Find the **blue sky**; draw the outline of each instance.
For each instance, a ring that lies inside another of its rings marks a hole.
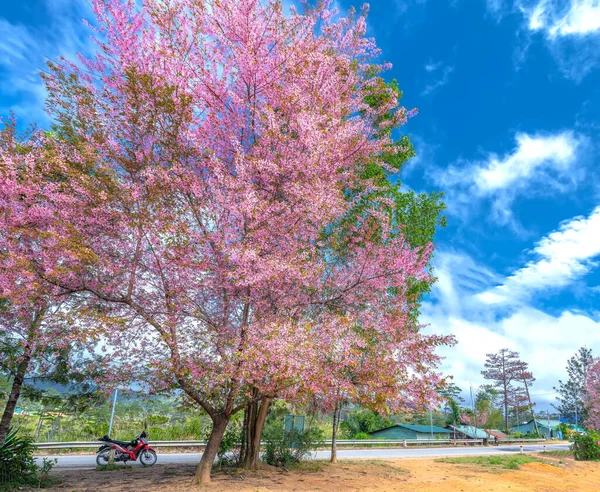
[[[519,350],[538,378],[533,392],[540,408],[546,408],[553,398],[552,387],[563,374],[567,359],[583,344],[600,356],[600,184],[598,165],[600,122],[600,0],[372,0],[368,28],[383,51],[382,58],[394,65],[388,76],[399,81],[407,108],[418,107],[420,112],[404,129],[412,136],[418,155],[398,176],[405,186],[416,190],[444,190],[448,207],[448,227],[438,234],[435,260],[439,281],[423,309],[425,320],[435,332],[454,333],[459,345],[446,352],[445,370],[465,389],[480,384],[485,353],[508,347]],[[12,109],[22,121],[47,123],[43,111],[44,90],[37,75],[47,59],[91,51],[91,40],[80,19],[92,17],[85,0],[28,0],[24,2],[3,2],[0,8],[0,115]],[[342,10],[359,2],[337,0]]]

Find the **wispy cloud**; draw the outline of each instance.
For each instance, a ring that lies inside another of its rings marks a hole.
[[[495,19],[499,21],[503,16],[504,12],[506,8],[506,0],[485,0],[487,12],[492,15]]]
[[[520,352],[523,359],[528,362],[537,380],[532,393],[539,396],[533,399],[546,404],[553,400],[552,388],[559,379],[564,379],[567,360],[584,343],[595,352],[600,352],[600,322],[589,315],[566,310],[555,316],[534,308],[525,302],[507,312],[504,306],[491,305],[482,301],[479,294],[486,291],[498,281],[499,276],[463,252],[442,250],[436,253],[436,275],[440,281],[433,286],[432,300],[424,303],[422,321],[429,324],[433,332],[454,335],[459,343],[454,347],[441,349],[446,358],[443,367],[446,373],[454,376],[454,381],[465,391],[471,383],[477,385],[486,383],[481,374],[487,353],[494,352],[506,347]]]
[[[574,188],[583,176],[583,169],[577,168],[580,151],[586,141],[583,137],[570,131],[551,134],[534,134],[518,133],[515,137],[515,146],[512,151],[501,156],[492,152],[487,154],[484,159],[473,161],[459,161],[442,172],[438,168],[430,176],[439,186],[443,186],[449,197],[450,212],[454,211],[460,215],[462,211],[471,209],[474,199],[492,199],[493,217],[498,223],[516,225],[512,219],[511,205],[515,198],[526,191],[529,196],[569,191]]]
[[[18,116],[26,121],[46,122],[44,110],[45,89],[39,76],[39,72],[44,69],[48,58],[55,59],[62,56],[75,60],[77,52],[91,52],[92,45],[88,30],[81,21],[82,17],[91,18],[91,12],[87,3],[74,0],[47,0],[44,4],[48,19],[43,25],[29,26],[10,22],[0,16],[0,91],[3,95],[0,109],[0,113],[6,113],[9,109],[14,111]]]
[[[538,174],[551,170],[559,172],[568,171],[575,161],[577,148],[579,143],[572,132],[564,132],[552,135],[530,135],[522,133],[516,135],[516,147],[513,152],[502,157],[493,154],[470,170],[468,179],[472,179],[477,190],[483,194],[489,194],[515,186],[516,182],[525,182],[530,180]]]
[[[597,206],[588,217],[578,216],[562,223],[559,228],[538,241],[530,254],[536,257],[504,280],[498,285],[478,295],[479,300],[487,304],[512,304],[525,302],[536,292],[565,287],[588,273],[598,265],[593,260],[600,255],[600,206]]]
[[[600,32],[600,2],[597,0],[571,0],[566,9],[561,5],[555,2],[548,0],[541,0],[530,9],[523,8],[523,12],[528,18],[528,26],[530,30],[537,31],[541,30],[546,32],[549,37],[553,39],[560,37],[577,36],[584,36]]]
[[[454,67],[448,66],[443,67],[443,63],[439,62],[436,64],[431,63],[424,66],[425,70],[429,73],[436,77],[431,83],[427,84],[422,92],[422,95],[426,95],[430,94],[434,92],[448,83],[450,76],[454,70]]]
[[[598,66],[600,59],[600,0],[567,0],[567,2],[552,0],[518,0],[515,4],[515,8],[522,13],[525,19],[525,30],[534,35],[539,33],[543,35],[549,49],[565,76],[579,82],[594,68]],[[526,43],[530,43],[529,38]]]
[[[435,71],[441,67],[442,67],[443,63],[442,61],[436,62],[431,61],[424,66],[424,67],[427,72],[431,72]]]

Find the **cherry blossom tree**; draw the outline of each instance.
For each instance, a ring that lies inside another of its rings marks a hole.
[[[384,200],[371,200],[339,234],[329,234],[357,202],[347,198],[352,189],[367,194],[378,186],[374,179],[365,179],[365,167],[388,153],[401,151],[388,135],[380,134],[380,117],[394,109],[389,125],[400,125],[410,115],[393,95],[382,105],[370,105],[363,98],[369,86],[381,83],[376,45],[366,37],[366,13],[338,16],[327,1],[317,8],[283,15],[281,2],[251,0],[157,1],[94,0],[97,53],[94,58],[52,63],[46,79],[49,111],[56,123],[54,135],[36,137],[26,154],[5,151],[0,154],[2,212],[8,216],[3,231],[12,248],[18,247],[29,271],[59,296],[75,296],[97,307],[98,325],[108,346],[107,371],[116,379],[130,378],[146,384],[150,391],[179,389],[208,413],[214,424],[195,479],[208,484],[216,452],[231,416],[256,401],[321,393],[326,400],[333,387],[328,361],[341,356],[355,383],[351,390],[360,396],[369,395],[376,408],[394,408],[399,391],[428,392],[422,378],[437,361],[432,348],[444,339],[420,335],[411,316],[415,300],[410,294],[415,283],[429,281],[428,263],[432,245],[414,248],[387,221]]]
[[[586,425],[592,429],[600,432],[600,359],[596,359],[590,366],[587,373],[585,384],[584,402],[587,413]]]
[[[94,308],[77,296],[69,295],[56,286],[40,279],[32,253],[40,244],[38,238],[41,231],[29,229],[33,222],[42,228],[51,216],[51,210],[45,207],[43,195],[36,195],[35,181],[40,178],[50,187],[63,178],[55,174],[47,174],[41,177],[34,163],[48,140],[45,135],[18,135],[15,120],[11,118],[4,122],[0,135],[0,355],[0,367],[4,373],[12,376],[10,391],[0,421],[0,443],[4,441],[24,386],[28,379],[47,380],[63,383],[69,382],[72,392],[70,402],[77,401],[79,405],[89,402],[95,394],[90,363],[94,356],[94,348],[98,335],[87,311]],[[31,224],[26,223],[28,217],[32,220]]]

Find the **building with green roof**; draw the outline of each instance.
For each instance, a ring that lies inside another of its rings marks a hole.
[[[479,429],[473,426],[465,425],[456,425],[458,426],[449,425],[447,428],[453,432],[456,431],[456,437],[459,439],[489,439],[488,433],[481,429]]]
[[[436,439],[450,439],[453,431],[436,426],[402,424],[398,424],[371,432],[370,434],[373,439],[401,440],[428,439]]]
[[[538,426],[539,432],[548,439],[557,438],[561,439],[563,437],[557,428],[562,422],[559,420],[549,419],[536,419]],[[510,429],[510,433],[518,432],[522,434],[535,434],[535,425],[533,419]],[[578,432],[584,432],[584,429],[578,426],[571,425],[571,427]]]

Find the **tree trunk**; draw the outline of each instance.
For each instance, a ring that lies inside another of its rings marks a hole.
[[[2,416],[0,420],[0,444],[3,444],[15,411],[18,400],[20,395],[23,382],[28,367],[32,357],[32,354],[30,350],[33,338],[35,337],[37,328],[40,326],[46,311],[45,307],[34,312],[33,319],[28,331],[26,344],[24,348],[23,357],[17,368],[11,391]]]
[[[210,484],[211,480],[211,471],[221,442],[230,418],[219,416],[213,419],[213,427],[208,441],[199,464],[197,468],[194,480],[196,484],[205,485]]]
[[[273,399],[266,397],[259,401],[250,403],[245,411],[244,418],[244,426],[245,430],[240,455],[240,467],[244,469],[253,470],[258,470],[261,466],[260,459],[260,443],[265,422]]]
[[[243,468],[247,468],[249,449],[252,445],[256,420],[258,413],[259,401],[251,401],[244,410],[244,414],[241,445],[240,450],[239,463],[239,467]],[[258,390],[253,388],[251,397],[255,399],[258,395]]]
[[[334,410],[333,419],[332,440],[331,455],[330,462],[335,464],[337,461],[337,435],[340,419],[342,406],[340,402],[337,402]]]
[[[31,357],[30,355],[26,355],[19,364],[13,382],[12,386],[0,423],[0,444],[4,443],[5,438],[8,432],[9,427],[12,420],[21,391],[23,382]]]
[[[43,419],[45,414],[45,410],[43,406],[43,404],[40,408],[40,414],[34,435],[34,439],[35,441],[39,441],[39,437],[43,423]]]
[[[509,430],[509,421],[508,408],[509,404],[508,399],[508,389],[506,384],[504,384],[504,416],[505,430],[508,434]]]

